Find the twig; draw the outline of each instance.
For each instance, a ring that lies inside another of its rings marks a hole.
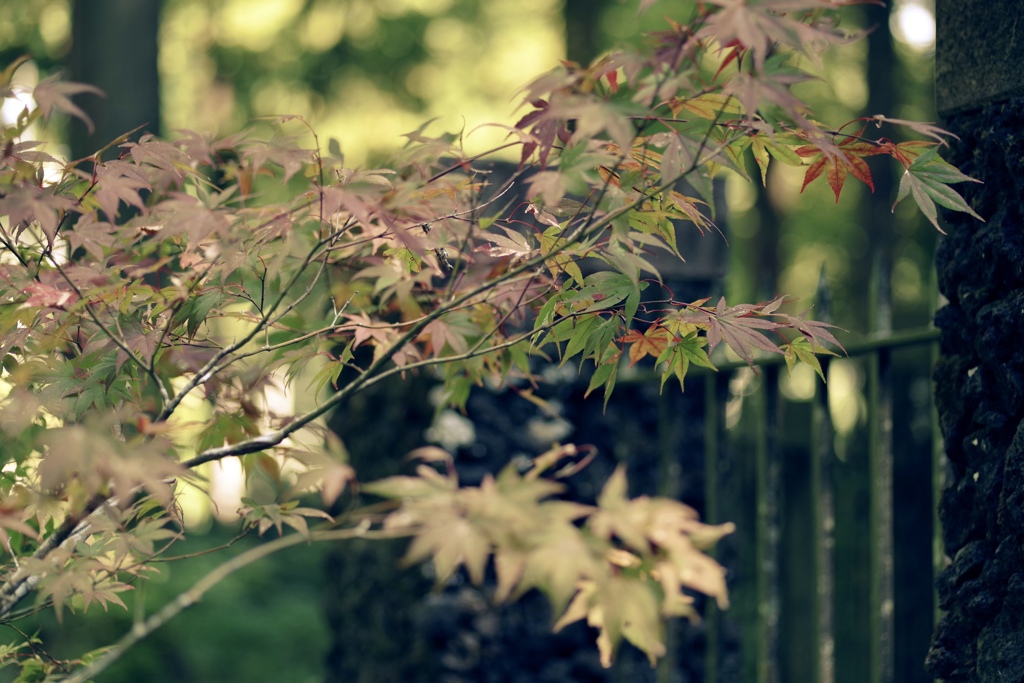
[[[261,559],[284,549],[304,543],[342,540],[360,537],[371,538],[398,538],[410,535],[408,531],[370,531],[365,526],[312,532],[309,537],[299,534],[293,534],[275,539],[248,550],[218,566],[201,579],[190,589],[182,593],[146,619],[136,624],[102,655],[90,664],[66,678],[62,679],[62,683],[84,683],[106,669],[138,642],[161,627],[180,613],[198,602],[205,594],[219,583],[237,571]]]

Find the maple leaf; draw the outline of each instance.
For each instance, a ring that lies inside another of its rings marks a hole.
[[[97,201],[109,220],[114,221],[117,217],[117,205],[122,201],[137,208],[141,212],[145,211],[145,204],[139,193],[141,189],[151,190],[152,188],[143,171],[138,165],[119,160],[115,160],[97,166],[95,170],[96,178],[96,184],[94,191]]]
[[[723,296],[719,301],[714,312],[710,314],[710,327],[707,334],[709,352],[713,350],[722,340],[753,368],[754,362],[753,352],[755,348],[772,353],[782,353],[781,349],[760,332],[780,328],[781,324],[758,316],[760,306],[754,305],[741,305],[734,307],[728,307]]]
[[[12,548],[9,531],[17,533],[28,538],[38,539],[38,532],[27,523],[27,505],[21,501],[17,501],[18,496],[9,496],[7,500],[0,504],[0,544],[10,555],[15,556],[15,552]]]
[[[58,621],[62,621],[64,606],[69,605],[73,596],[79,596],[83,603],[83,609],[87,609],[92,602],[99,602],[106,611],[108,603],[113,603],[127,609],[117,593],[133,589],[126,584],[109,579],[99,579],[98,572],[103,569],[99,562],[90,558],[76,560],[58,569],[52,569],[48,572],[39,572],[43,576],[39,586],[40,597],[52,599]]]
[[[791,93],[790,87],[808,79],[808,76],[800,74],[760,74],[756,76],[743,72],[737,74],[725,85],[723,92],[736,98],[741,104],[747,118],[752,120],[757,112],[763,111],[768,107],[777,107],[802,130],[812,132],[818,129],[808,118],[808,106]]]
[[[676,337],[662,352],[658,358],[658,363],[666,363],[660,385],[662,389],[670,374],[674,374],[679,382],[681,390],[684,390],[684,380],[691,362],[712,370],[716,370],[703,347],[707,344],[707,340],[698,336],[695,330],[680,337]]]
[[[646,506],[648,498],[644,496],[634,499],[628,499],[628,487],[624,467],[619,465],[606,482],[597,500],[598,510],[588,519],[588,527],[598,538],[609,539],[616,537],[628,546],[642,554],[650,551],[646,530],[648,518]]]
[[[20,184],[10,188],[5,188],[5,195],[0,198],[0,215],[7,215],[16,233],[20,233],[33,222],[37,222],[47,239],[48,246],[52,248],[58,228],[66,212],[72,210],[76,204],[72,198],[58,194],[56,186],[44,187]]]
[[[103,92],[94,86],[86,84],[60,81],[60,75],[56,74],[39,82],[33,90],[33,96],[44,117],[49,117],[54,110],[64,112],[80,119],[85,123],[90,134],[94,132],[94,126],[92,121],[85,112],[71,101],[69,96],[84,93],[90,93],[103,96]]]
[[[120,326],[124,334],[124,339],[130,349],[143,359],[150,359],[155,352],[159,341],[162,337],[162,331],[151,327],[147,328],[138,316],[121,319]],[[127,359],[125,352],[119,351],[118,365]]]
[[[561,173],[550,171],[539,171],[530,180],[530,188],[528,194],[531,201],[526,209],[527,213],[535,214],[540,221],[550,225],[557,226],[559,222],[550,216],[551,209],[557,207],[562,200],[566,192],[565,179]]]
[[[313,151],[297,146],[297,137],[275,135],[271,140],[264,142],[253,142],[242,147],[241,152],[243,158],[251,164],[255,173],[264,167],[268,161],[281,166],[284,172],[283,180],[285,184],[306,165],[313,160]]]
[[[752,136],[751,149],[762,176],[762,184],[766,186],[766,176],[770,157],[787,165],[796,166],[802,166],[803,162],[800,156],[789,147],[784,144],[780,144],[781,135],[776,135],[774,139],[766,135],[756,134]]]
[[[717,5],[722,9],[705,17],[704,25],[697,33],[697,38],[714,40],[723,45],[737,43],[750,52],[758,71],[764,71],[765,62],[777,45],[785,45],[807,54],[807,46],[824,43],[836,43],[844,41],[846,37],[826,25],[805,21],[805,13],[835,8],[831,0],[767,0],[760,2],[748,2],[744,0],[708,0],[708,4]]]
[[[510,265],[526,260],[537,252],[531,245],[527,237],[517,231],[498,225],[496,227],[505,234],[483,233],[479,237],[495,245],[491,247],[478,247],[477,251],[483,252],[492,257],[511,257]]]
[[[900,126],[906,127],[922,135],[932,138],[943,145],[947,145],[948,138],[960,139],[956,135],[933,124],[908,120],[890,118],[883,115],[876,115],[870,118],[880,127],[884,123],[888,123]]]
[[[580,580],[596,575],[600,571],[593,558],[593,552],[580,530],[570,524],[557,524],[546,530],[536,539],[534,548],[529,554],[520,586],[521,591],[533,586],[542,589],[548,596],[555,613],[561,613],[577,591]],[[573,557],[572,563],[566,560]]]
[[[856,137],[848,137],[838,144],[838,152],[823,149],[814,145],[806,145],[795,150],[796,154],[802,157],[818,157],[808,168],[801,188],[801,192],[812,182],[824,173],[835,195],[837,204],[848,172],[868,186],[873,193],[874,185],[870,170],[863,157],[878,155],[887,152],[882,146],[861,140]]]
[[[799,332],[808,340],[815,351],[831,353],[824,344],[831,344],[844,352],[843,346],[830,331],[830,329],[838,329],[836,326],[825,322],[805,319],[809,309],[798,316],[792,316],[780,313],[773,313]]]
[[[132,159],[136,164],[149,166],[155,169],[163,170],[167,179],[175,183],[180,183],[184,178],[185,173],[189,171],[189,160],[185,153],[172,143],[156,139],[152,134],[145,134],[136,142],[128,142],[122,145],[128,150]]]
[[[26,287],[24,291],[29,296],[22,305],[23,308],[39,309],[46,308],[53,308],[62,309],[78,298],[71,289],[63,289],[56,286],[38,282],[34,282]]]
[[[646,654],[651,665],[654,666],[659,658],[666,654],[664,627],[661,619],[657,596],[650,582],[625,575],[612,577],[603,588],[600,604],[602,612],[602,628],[608,635],[612,645],[611,651],[603,653],[608,667],[613,654],[617,633]]]
[[[605,398],[604,403],[605,410],[615,386],[621,353],[611,355],[603,360],[597,367],[592,376],[587,389],[584,395],[584,399],[599,386],[603,386]]]
[[[432,321],[422,331],[420,338],[427,339],[434,358],[439,357],[446,346],[457,355],[467,352],[468,346],[465,334],[469,331],[465,328],[459,329],[449,321],[439,318]]]
[[[97,212],[91,211],[82,215],[75,223],[72,229],[66,232],[65,236],[70,244],[72,252],[80,248],[84,248],[90,256],[98,260],[103,258],[107,250],[112,248],[116,242],[115,226],[110,223],[97,220]]]
[[[515,128],[529,131],[530,137],[529,141],[523,143],[520,164],[525,165],[535,151],[538,151],[538,166],[543,170],[547,165],[549,155],[554,146],[556,139],[568,138],[569,133],[564,121],[550,115],[549,104],[546,100],[531,98],[531,104],[536,108],[524,116],[515,124]],[[533,87],[540,83],[539,79]]]
[[[787,344],[782,346],[788,370],[791,372],[797,361],[802,362],[811,367],[822,380],[826,381],[820,362],[814,352],[816,347],[813,347],[806,337],[800,337]],[[823,350],[819,347],[817,347],[820,353]]]
[[[731,94],[723,92],[708,92],[692,97],[674,98],[667,103],[674,116],[678,116],[682,111],[687,111],[701,118],[712,121],[716,121],[729,118],[725,115],[742,115],[745,111],[739,100]]]
[[[677,135],[669,135],[664,147],[660,168],[660,174],[663,186],[673,183],[685,176],[688,183],[696,189],[706,202],[713,202],[714,193],[710,171],[705,164],[707,160],[703,144],[686,136]],[[661,140],[653,140],[656,145]]]
[[[251,498],[242,498],[243,507],[239,509],[239,513],[249,524],[257,527],[259,536],[271,528],[275,528],[280,537],[283,533],[283,526],[289,526],[309,541],[311,536],[305,517],[313,517],[332,522],[333,518],[322,510],[297,506],[297,500],[281,504],[256,504]]]
[[[596,138],[599,133],[605,132],[616,145],[623,149],[630,149],[636,131],[629,119],[612,104],[598,100],[588,99],[575,101],[566,104],[564,110],[560,107],[555,111],[568,120],[575,120],[576,126],[569,145]]]
[[[909,167],[916,158],[929,149],[934,148],[934,143],[920,140],[912,140],[894,144],[890,141],[884,139],[879,141],[886,153],[901,163],[905,168]]]
[[[187,157],[202,165],[215,166],[215,157],[219,158],[222,151],[233,150],[241,144],[249,135],[250,131],[244,130],[220,139],[215,139],[209,134],[203,134],[187,129],[178,129],[174,131],[178,136],[174,143],[184,152]]]
[[[923,213],[937,230],[943,232],[939,225],[936,204],[955,211],[964,212],[979,220],[984,220],[970,207],[959,193],[949,187],[949,183],[965,182],[980,182],[965,175],[938,156],[938,147],[934,147],[916,157],[904,172],[893,208],[910,194]]]
[[[642,334],[634,329],[619,339],[620,342],[631,344],[629,351],[630,368],[640,360],[649,355],[655,358],[659,357],[673,337],[672,333],[665,328],[657,325],[652,325]]]
[[[53,156],[41,151],[34,151],[34,148],[46,144],[40,141],[21,141],[10,146],[9,150],[4,150],[6,154],[4,156],[36,164],[43,162],[55,164],[61,164],[62,162]]]

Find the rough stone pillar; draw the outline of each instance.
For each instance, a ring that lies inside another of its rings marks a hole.
[[[941,330],[941,356],[935,370],[936,400],[948,457],[947,485],[939,507],[946,553],[952,561],[938,579],[939,604],[945,613],[936,629],[926,666],[931,674],[951,682],[1024,681],[1024,288],[1024,212],[1021,205],[1024,178],[1024,7],[1018,0],[938,0],[937,88],[938,108],[946,127],[961,138],[951,144],[947,159],[981,183],[957,186],[967,201],[987,222],[981,223],[964,214],[946,213],[947,234],[937,252],[938,285],[949,303],[936,314],[936,324]]]

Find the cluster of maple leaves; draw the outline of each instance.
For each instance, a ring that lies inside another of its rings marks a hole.
[[[968,179],[938,156],[945,134],[935,127],[878,116],[833,129],[818,123],[791,90],[820,47],[847,40],[834,23],[838,3],[821,0],[706,0],[653,36],[645,48],[611,53],[588,65],[566,63],[524,88],[525,115],[507,132],[520,151],[520,169],[505,183],[490,182],[484,155],[466,156],[459,135],[414,131],[390,168],[351,170],[334,139],[325,147],[301,118],[283,116],[222,139],[184,130],[171,140],[120,137],[86,160],[60,161],[29,137],[54,111],[84,117],[69,97],[91,89],[50,78],[31,87],[16,83],[17,62],[0,72],[0,96],[23,103],[15,121],[0,123],[0,427],[4,438],[0,515],[0,621],[10,620],[27,594],[58,606],[115,601],[182,532],[172,481],[204,485],[192,472],[203,463],[240,456],[247,473],[274,478],[282,498],[247,502],[243,519],[258,532],[287,526],[309,536],[308,517],[334,526],[377,524],[414,536],[410,560],[432,557],[443,578],[462,565],[478,583],[493,561],[501,599],[532,586],[546,591],[563,613],[557,625],[585,617],[601,629],[599,643],[605,663],[624,637],[656,659],[664,652],[659,619],[692,612],[682,589],[698,589],[726,601],[720,566],[700,551],[715,534],[680,503],[656,499],[626,500],[623,473],[613,476],[595,508],[558,501],[547,454],[526,475],[509,468],[477,488],[460,488],[455,477],[422,464],[414,477],[388,479],[361,489],[396,501],[386,518],[352,514],[335,520],[296,500],[313,490],[330,506],[357,477],[321,419],[354,394],[389,377],[440,367],[446,403],[463,408],[473,386],[489,381],[537,382],[537,363],[574,359],[592,368],[589,390],[612,395],[619,367],[650,359],[662,377],[683,383],[691,363],[714,369],[719,345],[753,365],[759,353],[779,354],[822,371],[814,354],[841,349],[828,325],[782,311],[784,298],[753,304],[642,300],[642,291],[659,276],[650,256],[659,250],[680,257],[675,234],[692,228],[717,239],[710,209],[713,178],[728,171],[747,177],[745,157],[752,154],[763,176],[770,162],[806,167],[804,186],[824,176],[838,198],[848,174],[872,186],[867,157],[887,157],[904,168],[897,203],[909,195],[938,228],[936,205],[974,214],[950,185]],[[294,413],[275,413],[265,395],[283,387],[318,400]],[[901,127],[926,138],[898,143],[870,134],[879,126]],[[691,198],[676,188],[682,178],[700,196]]]

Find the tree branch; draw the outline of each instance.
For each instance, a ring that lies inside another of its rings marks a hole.
[[[208,591],[237,571],[257,561],[282,550],[304,543],[344,540],[355,538],[398,538],[410,535],[410,531],[397,530],[391,531],[372,531],[362,525],[354,528],[312,531],[309,538],[300,534],[293,534],[272,540],[250,549],[225,562],[210,572],[189,589],[144,620],[138,623],[95,661],[66,678],[62,679],[62,683],[84,683],[106,669],[138,642],[161,627],[180,613],[198,602]]]

